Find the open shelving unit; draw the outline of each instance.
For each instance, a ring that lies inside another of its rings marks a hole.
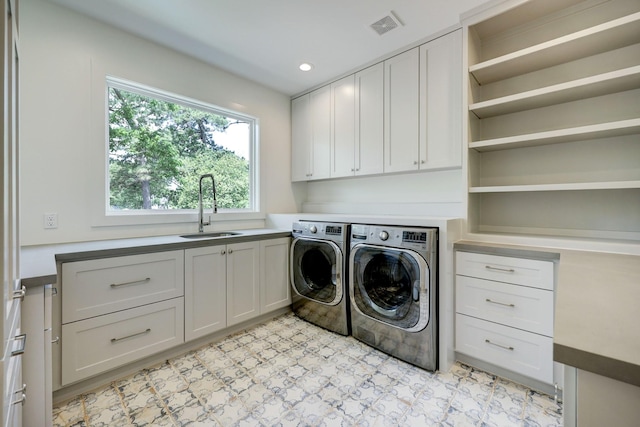
[[[496,8],[467,17],[464,21],[468,91],[467,133],[469,178],[468,231],[473,234],[498,234],[561,237],[640,242],[640,3],[636,0],[515,0]]]

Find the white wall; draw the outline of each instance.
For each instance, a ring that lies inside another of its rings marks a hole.
[[[96,226],[96,211],[103,209],[104,161],[105,156],[104,121],[104,104],[99,102],[103,88],[104,73],[131,80],[257,117],[260,124],[261,191],[263,212],[274,213],[297,211],[295,192],[304,194],[304,187],[290,185],[290,104],[289,97],[221,70],[42,0],[30,0],[21,3],[21,49],[20,56],[21,78],[21,170],[20,174],[21,208],[21,242],[23,246],[43,244],[168,234],[195,231],[195,223],[145,226]],[[43,229],[44,212],[57,212],[60,226],[52,231]],[[229,224],[230,228],[263,226],[264,221],[259,218]]]
[[[465,179],[462,169],[458,168],[453,170],[431,171],[388,175],[308,182],[307,195],[302,207],[302,212],[337,213],[383,215],[396,215],[430,217],[464,217]]]

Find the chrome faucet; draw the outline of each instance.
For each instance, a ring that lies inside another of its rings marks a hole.
[[[216,190],[214,176],[211,174],[205,174],[200,176],[199,183],[199,232],[203,232],[205,225],[211,225],[211,217],[210,215],[208,221],[205,222],[203,216],[203,198],[202,183],[203,179],[207,178],[211,178],[212,183],[213,203],[213,214],[217,214],[217,209]]]

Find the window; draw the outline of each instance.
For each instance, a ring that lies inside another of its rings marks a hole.
[[[249,212],[256,211],[256,191],[254,181],[256,119],[199,102],[119,80],[108,78],[108,203],[107,212],[111,214],[188,210],[198,209],[199,176],[212,173],[215,179],[218,210]],[[211,181],[207,180],[203,182],[203,191],[211,195]],[[205,202],[209,203],[209,198],[205,196]]]

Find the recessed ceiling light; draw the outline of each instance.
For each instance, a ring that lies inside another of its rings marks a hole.
[[[299,65],[299,69],[302,71],[310,71],[313,67],[313,65],[309,63],[303,63]]]

